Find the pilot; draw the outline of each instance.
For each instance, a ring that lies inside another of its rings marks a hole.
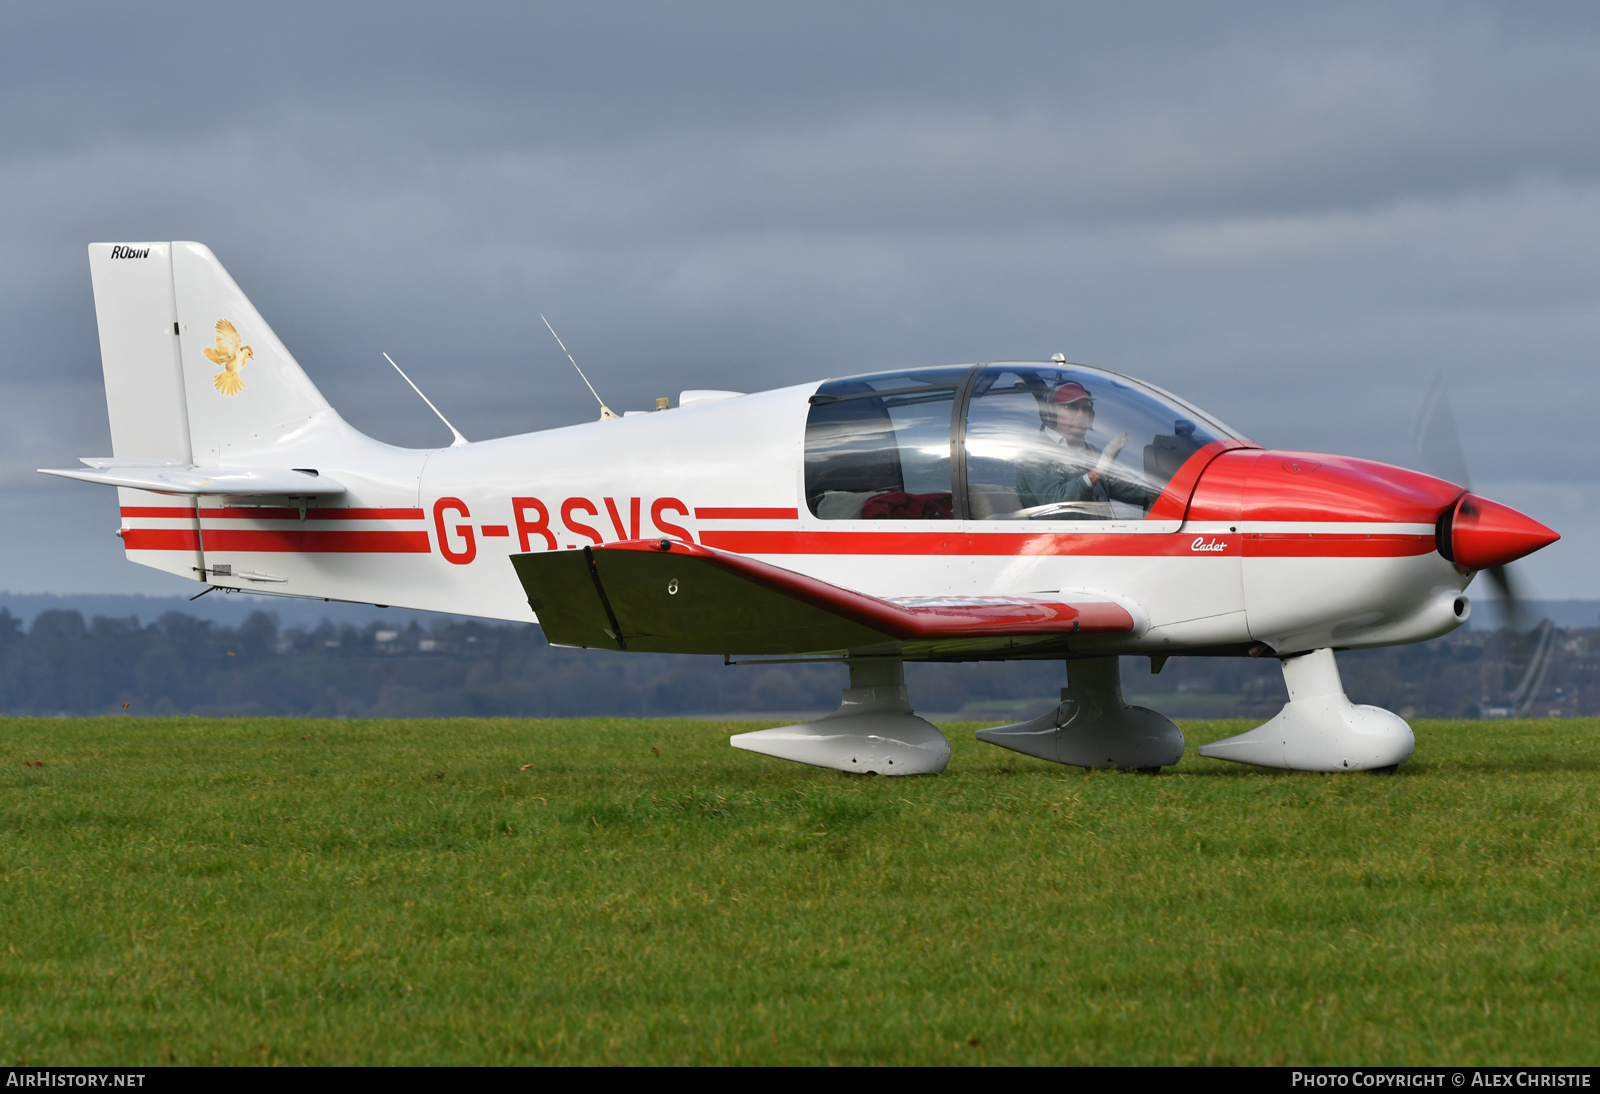
[[[1119,433],[1101,450],[1087,439],[1095,418],[1094,398],[1087,388],[1075,381],[1066,381],[1054,389],[1041,407],[1041,440],[1032,458],[1019,464],[1016,479],[1019,500],[1024,508],[1067,502],[1085,503],[1084,514],[1109,518],[1112,514],[1109,503],[1114,500],[1142,507],[1149,505],[1146,487],[1111,473],[1117,457],[1129,439],[1126,432]]]

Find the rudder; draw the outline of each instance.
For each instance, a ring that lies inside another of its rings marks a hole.
[[[88,247],[114,458],[190,464],[191,456],[170,243],[93,244]]]

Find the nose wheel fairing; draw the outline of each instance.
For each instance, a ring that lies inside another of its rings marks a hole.
[[[1279,769],[1327,772],[1388,769],[1411,758],[1415,739],[1409,726],[1401,717],[1379,707],[1352,704],[1345,694],[1332,650],[1324,648],[1282,661],[1289,701],[1275,718],[1254,730],[1199,747],[1201,756]]]
[[[1327,772],[1390,769],[1410,758],[1414,749],[1413,731],[1399,716],[1377,707],[1352,704],[1345,695],[1332,650],[1325,648],[1281,661],[1290,698],[1281,712],[1267,723],[1248,732],[1200,747],[1201,756],[1278,769]],[[1068,661],[1069,687],[1062,690],[1062,702],[1055,710],[1032,721],[978,731],[977,739],[1052,762],[1082,767],[1148,771],[1177,763],[1184,754],[1184,737],[1176,725],[1156,711],[1126,705],[1122,698],[1117,657]]]

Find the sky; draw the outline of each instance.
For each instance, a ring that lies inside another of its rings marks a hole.
[[[172,594],[193,586],[122,559],[113,491],[34,473],[111,453],[85,245],[94,241],[195,239],[209,246],[346,420],[388,443],[437,447],[450,436],[379,356],[388,350],[469,438],[480,439],[593,419],[596,405],[537,318],[544,312],[612,407],[641,409],[687,388],[761,389],[879,369],[1051,356],[1124,371],[1179,393],[1266,446],[1340,453],[1416,467],[1412,427],[1432,376],[1444,375],[1476,491],[1545,521],[1565,538],[1514,568],[1528,596],[1600,598],[1600,383],[1600,6],[1581,4],[624,4],[28,4],[0,6],[0,590]]]

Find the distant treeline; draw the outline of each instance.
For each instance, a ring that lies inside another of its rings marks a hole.
[[[258,611],[236,628],[170,611],[151,623],[59,610],[41,612],[28,627],[8,611],[0,610],[0,711],[16,714],[242,714],[335,717],[670,715],[820,711],[834,708],[848,676],[841,665],[724,666],[719,658],[614,653],[551,648],[535,626],[448,620],[402,629],[380,623],[283,629],[272,614]],[[1502,701],[1515,682],[1503,635],[1459,632],[1422,645],[1341,654],[1340,664],[1351,698],[1418,716],[1469,717]],[[1179,717],[1269,715],[1286,699],[1278,664],[1246,658],[1174,658],[1155,676],[1145,658],[1125,658],[1123,687],[1128,696]],[[983,718],[1022,717],[1049,703],[1066,680],[1060,661],[906,666],[913,704],[921,711]],[[1535,714],[1600,714],[1600,662],[1588,652],[1594,632],[1561,632]]]

